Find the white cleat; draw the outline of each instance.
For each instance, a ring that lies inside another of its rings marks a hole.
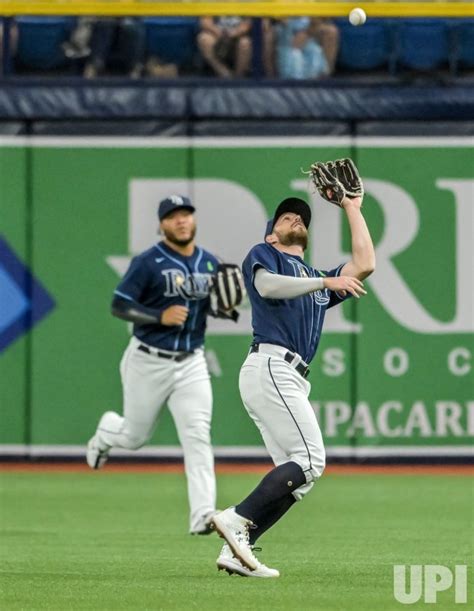
[[[250,570],[241,563],[238,559],[234,557],[230,548],[226,543],[224,545],[216,562],[218,570],[225,570],[229,575],[236,574],[246,577],[269,578],[275,578],[281,576],[278,570],[270,568],[261,563],[257,559],[258,567],[254,570]]]
[[[233,554],[244,566],[253,571],[258,568],[259,563],[252,551],[249,541],[249,528],[253,525],[251,521],[237,514],[234,508],[231,507],[213,516],[211,524],[220,536],[226,540]]]
[[[86,456],[87,462],[90,468],[95,469],[100,469],[107,462],[108,458],[109,449],[105,450],[101,450],[96,446],[95,436],[89,440],[87,447]]]
[[[214,529],[212,524],[212,520],[215,515],[220,511],[217,510],[213,510],[203,515],[199,521],[194,529],[190,531],[190,535],[208,535],[214,532]]]

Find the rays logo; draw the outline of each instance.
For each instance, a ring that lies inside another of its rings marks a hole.
[[[292,265],[294,272],[295,276],[298,277],[298,276],[306,278],[310,277],[310,275],[304,266],[300,264],[296,261],[288,258],[287,261]]]
[[[184,205],[184,201],[182,197],[178,195],[172,195],[168,198],[172,201],[173,204],[178,205]]]
[[[330,293],[328,289],[323,289],[325,290],[319,290],[313,293],[312,294],[313,298],[318,305],[326,305],[329,303],[330,299]],[[319,272],[322,278],[326,276],[323,272]]]
[[[326,305],[328,304],[330,299],[329,297],[329,293],[328,289],[323,289],[325,290],[318,290],[312,293],[311,294],[315,302],[319,305]]]
[[[199,273],[184,275],[183,271],[176,269],[168,269],[161,272],[165,276],[166,288],[164,295],[167,297],[175,297],[179,296],[187,300],[199,300],[208,297],[211,274]]]

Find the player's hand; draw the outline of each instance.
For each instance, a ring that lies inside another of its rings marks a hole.
[[[345,296],[347,292],[358,298],[367,294],[363,287],[363,283],[356,277],[344,276],[338,277],[324,277],[324,285],[327,289],[338,292]]]
[[[161,315],[161,324],[167,326],[172,326],[181,325],[185,323],[189,313],[189,309],[187,307],[179,305],[173,305],[164,310]]]

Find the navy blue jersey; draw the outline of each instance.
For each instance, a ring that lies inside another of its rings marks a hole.
[[[272,273],[295,277],[310,277],[339,276],[343,264],[329,271],[322,271],[309,267],[301,257],[281,252],[269,244],[261,243],[252,248],[243,263],[243,274],[247,291],[252,308],[252,321],[254,342],[280,345],[298,354],[309,364],[316,352],[320,338],[326,310],[346,299],[327,289],[319,290],[303,296],[291,299],[274,299],[262,298],[254,287],[254,276],[258,268],[263,268]]]
[[[160,242],[131,260],[129,268],[115,291],[116,295],[154,309],[160,312],[173,305],[182,305],[189,308],[189,314],[184,325],[169,326],[153,324],[145,325],[134,325],[133,334],[143,342],[157,348],[179,351],[191,351],[203,345],[206,326],[206,320],[209,307],[209,278],[216,273],[218,261],[214,256],[200,247],[196,247],[192,256],[183,256],[167,246],[164,242]]]

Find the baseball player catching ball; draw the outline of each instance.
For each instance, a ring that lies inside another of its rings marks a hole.
[[[188,197],[173,195],[160,202],[158,213],[163,240],[133,259],[128,270],[115,291],[111,310],[115,316],[134,323],[133,334],[120,364],[120,370],[123,388],[123,417],[112,410],[104,413],[87,448],[87,462],[93,470],[102,467],[107,460],[110,449],[114,447],[136,450],[144,445],[152,436],[162,406],[167,403],[175,423],[183,450],[190,508],[190,533],[207,535],[211,532],[209,521],[215,510],[216,492],[213,456],[210,439],[212,407],[212,391],[203,348],[207,314],[236,320],[238,314],[234,308],[241,303],[245,290],[240,270],[236,265],[218,263],[216,257],[195,244],[196,225],[193,214],[195,209]]]
[[[308,367],[317,350],[326,310],[340,303],[351,295],[358,298],[366,294],[361,281],[374,271],[375,259],[373,244],[361,210],[363,186],[356,168],[350,158],[333,162],[312,164],[311,176],[321,196],[344,209],[349,223],[352,239],[352,260],[329,271],[321,271],[306,264],[303,259],[312,213],[307,203],[297,198],[287,198],[279,204],[265,234],[265,242],[253,247],[244,261],[243,274],[252,309],[253,341],[249,354],[241,369],[239,383],[242,400],[250,416],[257,426],[275,466],[243,501],[215,515],[210,523],[226,542],[217,560],[218,568],[245,576],[264,577],[279,577],[279,572],[260,563],[254,554],[254,545],[257,539],[286,513],[294,503],[306,495],[325,469],[325,452],[320,428],[309,400]]]

